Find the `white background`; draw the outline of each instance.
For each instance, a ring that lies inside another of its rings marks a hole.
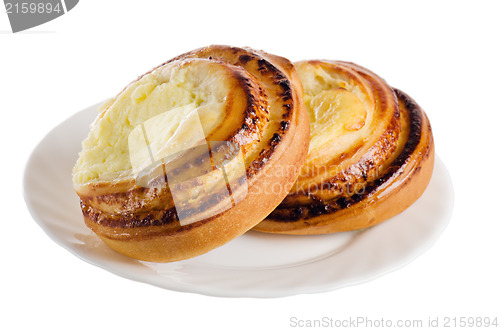
[[[493,1],[327,1],[275,2],[269,1],[224,2],[214,1],[111,1],[85,0],[61,18],[22,33],[12,34],[3,7],[0,16],[0,62],[1,158],[2,189],[0,193],[1,213],[0,330],[40,329],[79,329],[166,330],[189,329],[290,330],[290,317],[317,319],[326,316],[338,319],[361,316],[377,319],[424,319],[451,316],[500,316],[499,232],[500,228],[498,157],[499,148],[500,40],[499,6]],[[326,293],[274,299],[226,299],[169,291],[121,278],[84,262],[50,240],[29,215],[22,196],[23,168],[32,150],[44,135],[63,120],[81,109],[114,95],[140,74],[180,53],[214,43],[249,46],[297,60],[315,58],[349,60],[370,68],[392,84],[413,96],[428,113],[434,130],[437,152],[452,175],[456,197],[452,220],[442,237],[430,250],[402,269],[367,283]]]

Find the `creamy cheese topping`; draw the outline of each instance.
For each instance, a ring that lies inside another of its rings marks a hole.
[[[333,159],[361,140],[366,133],[363,129],[368,128],[368,123],[372,120],[369,111],[369,103],[356,85],[352,84],[343,78],[327,72],[323,68],[307,63],[298,63],[296,68],[304,89],[304,101],[308,111],[311,129],[310,134],[311,136],[308,159],[306,163],[327,162],[325,158]]]
[[[167,157],[177,152],[197,145],[222,122],[225,116],[226,98],[230,91],[230,80],[234,79],[223,65],[202,59],[191,59],[182,63],[174,62],[161,67],[135,81],[116,97],[104,105],[104,110],[91,127],[89,135],[82,143],[82,151],[73,172],[73,181],[77,184],[83,184],[92,181],[121,179],[137,174],[141,169],[152,161]]]

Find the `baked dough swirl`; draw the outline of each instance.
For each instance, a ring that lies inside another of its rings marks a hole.
[[[257,225],[254,229],[265,232],[295,234],[319,234],[360,229],[377,224],[399,213],[411,205],[424,192],[433,171],[434,149],[431,128],[426,115],[412,99],[401,91],[393,89],[374,73],[352,63],[336,61],[303,61],[295,64],[304,89],[304,99],[308,110],[311,127],[311,140],[308,157],[300,176],[287,197],[265,220]]]
[[[202,254],[227,242],[247,231],[267,216],[287,194],[300,172],[300,168],[305,160],[309,141],[309,125],[302,97],[302,89],[293,65],[287,59],[255,50],[216,45],[203,48],[181,55],[163,64],[134,81],[113,99],[106,103],[91,128],[73,172],[74,187],[81,200],[81,207],[86,225],[113,249],[133,258],[156,262],[167,262],[185,259]],[[273,185],[281,188],[279,192],[269,190]],[[294,153],[288,152],[292,145]]]

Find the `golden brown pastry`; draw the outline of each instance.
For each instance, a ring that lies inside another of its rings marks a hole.
[[[172,59],[134,81],[112,100],[106,103],[91,128],[73,172],[74,187],[81,200],[81,205],[86,225],[113,249],[131,257],[147,261],[164,262],[185,259],[202,254],[225,243],[247,231],[267,216],[287,194],[297,177],[306,158],[309,141],[309,125],[303,100],[300,82],[292,64],[286,59],[259,51],[225,46],[211,46],[193,51]],[[281,187],[281,191],[270,191],[268,187]]]
[[[308,110],[311,127],[311,139],[308,158],[296,183],[284,201],[262,222],[253,229],[266,232],[294,234],[318,234],[361,229],[375,225],[403,211],[421,196],[429,181],[433,170],[434,154],[433,138],[429,122],[425,114],[411,98],[399,90],[394,90],[375,74],[355,64],[337,61],[303,61],[295,64],[304,90],[304,100]]]

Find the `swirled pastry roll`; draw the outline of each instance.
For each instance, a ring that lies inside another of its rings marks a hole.
[[[164,262],[185,259],[202,254],[225,243],[247,231],[267,216],[284,198],[298,176],[306,157],[309,140],[309,125],[300,82],[292,64],[286,59],[259,51],[225,46],[210,46],[184,54],[161,65],[130,84],[112,100],[106,103],[90,130],[73,171],[73,185],[81,200],[81,207],[86,225],[113,249],[131,257],[147,261]],[[281,187],[280,191],[268,190],[274,186]],[[294,153],[287,152],[293,147]]]
[[[266,232],[296,234],[318,234],[361,229],[375,225],[403,211],[421,196],[429,181],[433,170],[434,154],[433,139],[430,124],[424,112],[409,96],[388,86],[381,78],[366,69],[351,63],[336,61],[303,61],[295,64],[304,89],[304,99],[308,112],[311,125],[311,139],[308,157],[299,178],[286,198],[265,220],[253,229]]]

